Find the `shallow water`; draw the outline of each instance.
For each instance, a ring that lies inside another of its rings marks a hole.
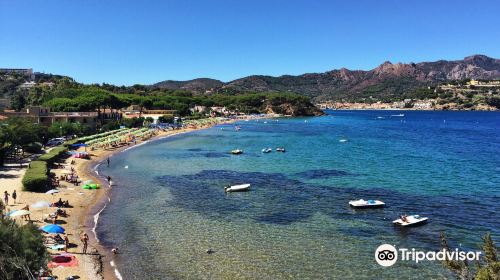
[[[500,163],[500,113],[487,112],[404,112],[405,118],[389,117],[400,112],[380,111],[331,111],[329,116],[241,122],[242,130],[238,132],[226,125],[160,140],[126,151],[111,158],[111,167],[100,166],[100,173],[112,176],[115,185],[108,207],[102,212],[97,231],[100,241],[107,246],[118,246],[121,252],[115,263],[124,279],[211,279],[303,279],[444,278],[452,276],[437,263],[427,262],[416,264],[400,261],[390,268],[383,268],[376,263],[373,256],[376,247],[384,243],[425,250],[439,250],[439,232],[446,231],[452,247],[475,250],[480,242],[479,236],[490,230],[498,240],[499,233]],[[391,221],[403,213],[424,215],[432,219],[430,223],[420,227],[402,230],[393,227]],[[383,199],[389,205],[384,210],[356,211],[349,208],[347,202],[359,198]],[[251,192],[223,194],[224,185],[252,183]],[[261,153],[261,148],[282,146],[287,149],[286,153]],[[245,150],[243,155],[230,155],[229,151],[238,148]],[[216,252],[207,254],[208,248]]]

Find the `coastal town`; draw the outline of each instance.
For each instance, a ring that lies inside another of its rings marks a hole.
[[[471,80],[458,81],[451,83],[446,83],[435,86],[430,86],[422,90],[429,92],[430,97],[425,99],[407,98],[400,101],[388,102],[378,101],[369,97],[363,102],[334,101],[317,103],[316,106],[325,109],[345,109],[386,110],[453,110],[462,110],[469,111],[473,110],[486,111],[494,111],[499,110],[499,106],[498,102],[500,94],[500,80],[479,80],[469,79]]]

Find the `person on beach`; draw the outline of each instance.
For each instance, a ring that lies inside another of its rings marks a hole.
[[[87,250],[88,242],[89,237],[88,236],[85,232],[82,232],[81,237],[80,237],[83,244],[82,251],[83,254],[86,254]]]
[[[11,195],[6,191],[4,191],[4,197],[5,205],[8,206],[9,205],[8,202],[8,197]]]
[[[17,196],[16,190],[14,190],[12,194],[12,198],[14,202],[14,204],[16,204],[16,200]]]
[[[111,178],[112,177],[108,176],[107,177],[108,184],[111,184]]]
[[[64,238],[65,247],[65,251],[66,253],[68,252],[69,244],[69,239],[67,235],[65,235]]]
[[[114,255],[118,254],[118,248],[116,247],[111,250]]]

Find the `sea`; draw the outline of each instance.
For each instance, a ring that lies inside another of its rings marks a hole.
[[[399,261],[389,267],[380,266],[375,260],[375,249],[382,244],[424,251],[440,250],[440,233],[445,233],[450,247],[465,251],[480,250],[482,236],[489,232],[500,245],[500,112],[404,111],[354,111],[326,111],[326,116],[262,119],[236,122],[157,140],[127,150],[112,157],[110,168],[104,164],[99,167],[99,174],[111,176],[114,183],[109,202],[97,221],[98,240],[107,248],[118,247],[120,253],[113,258],[116,271],[124,279],[455,279],[453,275],[438,261]],[[409,228],[395,227],[392,222],[403,214],[417,214],[430,219],[426,225]],[[348,201],[362,198],[383,200],[386,204],[384,209],[356,210],[349,207]],[[251,183],[250,192],[224,193],[224,186]],[[232,149],[243,149],[242,155],[231,155]],[[277,147],[285,147],[286,153],[276,152]],[[274,149],[269,153],[261,153],[267,147]]]

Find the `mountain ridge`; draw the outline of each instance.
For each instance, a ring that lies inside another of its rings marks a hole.
[[[321,73],[306,73],[299,75],[283,75],[279,76],[255,75],[244,77],[225,83],[215,79],[203,78],[186,81],[165,81],[157,83],[151,86],[162,88],[191,90],[199,93],[212,92],[238,93],[247,91],[266,92],[294,92],[311,97],[315,101],[335,100],[363,98],[375,95],[393,97],[415,89],[454,80],[473,79],[500,79],[500,59],[493,58],[479,54],[465,57],[461,60],[440,60],[431,62],[407,63],[394,63],[387,61],[370,70],[350,70],[346,68],[335,69]]]

